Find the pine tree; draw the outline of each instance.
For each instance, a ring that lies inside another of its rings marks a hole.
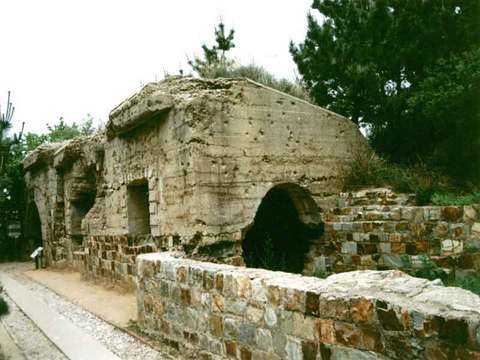
[[[464,145],[455,141],[439,141],[436,132],[440,123],[436,115],[426,118],[418,106],[412,106],[412,98],[419,97],[419,92],[427,88],[423,83],[436,71],[446,70],[446,66],[441,66],[441,61],[463,63],[461,58],[471,59],[470,53],[474,54],[480,43],[480,0],[427,0],[423,1],[411,0],[313,0],[312,9],[323,16],[323,22],[319,22],[313,14],[308,14],[308,30],[305,40],[299,44],[291,43],[290,50],[306,85],[314,101],[320,105],[346,116],[369,131],[371,142],[376,151],[398,162],[412,163],[421,159],[427,163],[439,165],[447,172],[453,167],[449,159],[439,163],[431,154],[450,152],[455,153],[455,148],[446,148],[447,144]],[[469,89],[465,88],[464,96],[471,98],[477,88],[476,74],[470,74],[468,78],[472,83]],[[450,113],[451,122],[443,120],[441,133],[450,136],[448,130],[455,118],[455,113]],[[470,119],[479,122],[476,107],[469,107]],[[459,83],[452,78],[442,76],[447,87]],[[471,153],[463,161],[469,161],[475,154]],[[470,130],[476,127],[472,124],[466,128]]]
[[[228,36],[223,22],[220,22],[216,28],[215,26],[215,45],[210,47],[206,44],[202,44],[203,58],[198,57],[194,57],[194,59],[188,61],[189,64],[196,73],[201,77],[212,77],[210,74],[218,69],[224,69],[232,67],[234,62],[226,58],[226,53],[235,47],[233,40],[235,31],[231,28],[228,32]]]

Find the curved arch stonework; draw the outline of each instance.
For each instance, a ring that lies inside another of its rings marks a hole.
[[[250,224],[242,230],[242,256],[246,266],[300,273],[304,270],[306,257],[310,249],[312,242],[319,242],[323,233],[323,224],[320,209],[308,190],[295,183],[281,183],[270,188],[262,199],[257,208],[254,218]]]

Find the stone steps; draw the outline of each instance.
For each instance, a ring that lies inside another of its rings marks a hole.
[[[326,209],[322,214],[324,221],[331,222],[341,222],[385,220],[390,220],[397,221],[404,220],[412,222],[433,221],[444,221],[451,222],[460,221],[469,222],[471,215],[469,211],[469,206],[388,206],[378,205],[369,205],[367,206],[351,206],[340,208]]]
[[[381,205],[385,206],[390,205],[415,205],[415,194],[397,194],[390,189],[386,188],[378,188],[374,189],[368,189],[360,190],[355,192],[341,193],[337,200],[340,207],[369,205]]]

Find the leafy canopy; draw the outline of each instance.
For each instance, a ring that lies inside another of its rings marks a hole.
[[[421,160],[432,166],[437,166],[461,182],[475,181],[478,175],[472,168],[478,168],[479,138],[479,111],[473,100],[479,93],[478,50],[480,42],[480,0],[424,0],[313,0],[312,13],[308,15],[308,30],[304,42],[290,45],[290,50],[306,85],[316,103],[346,116],[356,123],[368,129],[371,142],[375,150],[397,162],[412,163]],[[460,142],[462,133],[469,133],[468,137]],[[316,20],[320,13],[324,22]],[[455,166],[453,154],[457,156],[456,161],[459,166]]]
[[[27,133],[25,137],[24,146],[27,152],[32,150],[44,143],[48,143],[59,142],[73,139],[78,137],[91,135],[96,132],[91,115],[87,114],[87,117],[82,121],[80,123],[74,122],[69,126],[62,117],[55,123],[52,125],[47,123],[47,133],[43,134]]]
[[[188,63],[197,74],[202,77],[210,77],[209,74],[218,67],[227,67],[233,65],[233,61],[226,58],[226,52],[236,47],[233,41],[235,32],[233,29],[226,31],[224,23],[220,22],[214,29],[215,35],[215,44],[210,47],[206,44],[202,44],[203,58],[196,57],[192,60],[189,60]]]

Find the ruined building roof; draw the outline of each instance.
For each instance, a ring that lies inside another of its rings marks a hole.
[[[73,139],[61,142],[42,144],[28,154],[23,161],[23,166],[25,170],[38,166],[52,165],[56,168],[61,167],[68,163],[71,163],[81,157],[87,158],[92,158],[95,156],[89,155],[103,150],[103,144],[105,140],[105,136],[103,132],[101,132],[93,135],[80,137]]]
[[[145,121],[154,117],[164,115],[174,108],[181,109],[205,101],[227,103],[237,103],[241,101],[243,88],[259,88],[281,94],[296,101],[308,104],[314,108],[330,113],[330,111],[309,103],[304,100],[297,98],[246,78],[230,78],[202,79],[191,77],[172,76],[160,82],[153,82],[146,85],[138,92],[121,103],[110,112],[107,128],[107,137],[111,138],[131,130]]]

